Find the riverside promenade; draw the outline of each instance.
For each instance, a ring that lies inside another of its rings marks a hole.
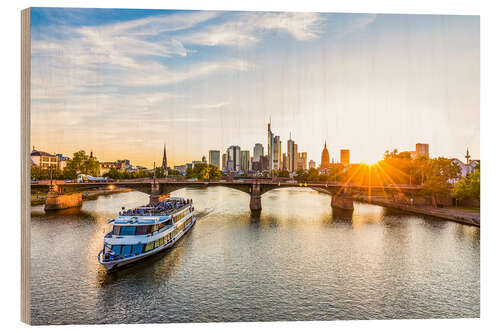
[[[430,206],[420,206],[397,203],[386,199],[382,197],[361,195],[353,196],[354,200],[377,205],[385,207],[429,216],[436,217],[469,225],[480,227],[480,212],[468,211],[459,209],[452,207],[437,208]]]

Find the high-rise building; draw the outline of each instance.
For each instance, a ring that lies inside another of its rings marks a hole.
[[[274,136],[271,130],[271,119],[268,124],[268,163],[269,163],[267,168],[268,170],[272,170],[273,168],[273,158],[274,146],[273,148],[274,142]]]
[[[327,147],[326,142],[325,140],[324,150],[323,148],[322,154],[320,167],[321,169],[325,169],[329,168],[330,164],[329,153]]]
[[[281,145],[280,136],[274,136],[273,140],[273,144],[272,167],[273,170],[280,170],[281,168]]]
[[[309,163],[309,169],[315,169],[316,167],[316,163],[312,160],[310,160]]]
[[[222,170],[227,170],[227,153],[224,153],[222,156],[222,167],[221,165]]]
[[[241,148],[238,146],[230,146],[227,151],[227,169],[228,171],[237,172],[241,170]]]
[[[303,170],[307,169],[307,152],[302,152],[298,154],[298,161],[297,170]]]
[[[348,166],[350,163],[350,150],[346,149],[341,149],[340,154],[340,161],[344,166]]]
[[[245,172],[249,171],[250,164],[249,166],[250,158],[250,153],[248,150],[245,150],[241,151],[241,170],[245,171]]]
[[[416,156],[419,157],[424,157],[429,158],[429,144],[419,143],[417,143],[416,146]]]
[[[221,167],[220,162],[220,151],[218,150],[210,150],[209,153],[209,164],[214,166],[218,168],[220,170]]]
[[[297,157],[295,153],[295,143],[291,138],[291,134],[290,132],[290,137],[288,141],[287,142],[287,170],[291,172],[295,171],[296,170],[295,166],[295,162],[297,158]]]
[[[283,165],[282,169],[284,170],[288,170],[288,157],[286,153],[283,153],[282,156],[282,167]]]
[[[252,161],[255,162],[260,162],[261,159],[264,154],[264,148],[262,144],[258,143],[257,142],[254,146],[253,151],[253,156]]]
[[[299,155],[298,150],[298,145],[295,143],[294,142],[293,149],[293,154],[294,158],[293,163],[293,171],[297,171],[298,169],[298,159]]]

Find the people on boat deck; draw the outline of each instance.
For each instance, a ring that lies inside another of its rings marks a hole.
[[[168,215],[177,209],[181,208],[186,205],[192,203],[192,199],[181,199],[183,200],[178,200],[160,201],[156,203],[149,204],[145,206],[138,208],[125,210],[125,209],[119,212],[119,216],[149,216]]]

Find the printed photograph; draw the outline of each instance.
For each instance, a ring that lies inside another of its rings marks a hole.
[[[30,8],[29,13],[30,102],[29,113],[29,176],[31,197],[29,229],[29,318],[32,325],[303,321],[480,318],[480,16],[398,14],[49,8]]]

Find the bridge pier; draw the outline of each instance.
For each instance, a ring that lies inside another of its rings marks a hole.
[[[83,202],[82,195],[81,193],[62,194],[58,192],[58,189],[56,185],[50,187],[50,189],[45,199],[44,210],[49,211],[65,209],[70,208],[81,207]]]
[[[250,195],[250,205],[251,215],[254,216],[260,216],[261,210],[262,210],[261,201],[261,189],[259,184],[252,184]]]
[[[159,202],[160,193],[159,188],[159,184],[157,183],[152,183],[151,186],[151,191],[149,204],[155,204]]]
[[[353,200],[352,196],[348,194],[336,195],[332,194],[331,201],[331,207],[334,208],[339,208],[345,210],[354,210]]]

